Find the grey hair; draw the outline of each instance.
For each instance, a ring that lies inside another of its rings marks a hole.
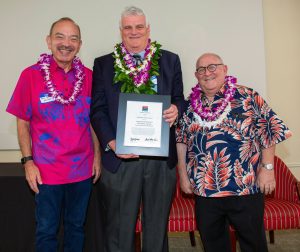
[[[125,7],[124,11],[121,14],[121,18],[119,24],[120,28],[122,28],[122,20],[124,17],[133,16],[144,16],[146,20],[146,24],[148,27],[147,19],[145,14],[143,10],[137,7],[133,6],[127,6],[129,7]]]
[[[59,19],[52,24],[50,29],[49,34],[51,36],[55,25],[61,22],[68,21],[74,24],[77,28],[79,32],[79,39],[81,39],[81,31],[79,25],[72,19],[68,17],[63,17]]]
[[[206,56],[212,56],[216,58],[220,61],[221,64],[224,64],[222,58],[218,55],[214,53],[205,53],[201,55],[196,62],[196,69],[198,66],[198,64],[201,59]]]

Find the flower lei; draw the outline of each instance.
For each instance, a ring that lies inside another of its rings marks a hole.
[[[236,85],[237,79],[232,76],[226,76],[225,79],[224,89],[225,87],[224,97],[221,102],[216,107],[212,108],[204,107],[202,101],[202,95],[201,88],[199,84],[192,88],[192,92],[190,95],[190,104],[196,115],[196,117],[201,124],[206,126],[211,127],[221,122],[227,115],[231,109],[230,102],[232,99],[236,90]]]
[[[41,69],[41,72],[43,76],[46,86],[51,97],[56,101],[62,104],[64,104],[68,105],[74,103],[82,88],[84,78],[85,78],[84,70],[84,66],[78,57],[74,58],[72,63],[75,70],[75,77],[76,81],[74,85],[73,91],[69,98],[65,98],[63,94],[57,90],[51,78],[50,67],[51,60],[52,56],[47,54],[41,54],[38,63]]]
[[[113,57],[115,58],[114,65],[115,74],[114,79],[114,83],[120,82],[123,83],[121,88],[121,92],[126,93],[156,94],[156,93],[152,88],[154,84],[151,81],[150,77],[159,75],[159,69],[158,60],[161,55],[160,45],[155,41],[153,42],[149,39],[145,52],[144,60],[140,66],[135,66],[133,59],[131,55],[125,47],[123,43],[117,44],[114,49],[114,53]]]

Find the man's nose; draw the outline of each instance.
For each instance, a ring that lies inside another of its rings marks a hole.
[[[136,34],[137,32],[137,30],[134,26],[131,31],[132,34]]]
[[[206,66],[204,69],[204,71],[203,75],[207,75],[206,76],[211,74],[211,73]]]
[[[64,45],[66,45],[67,46],[71,44],[71,39],[67,38],[64,40]]]

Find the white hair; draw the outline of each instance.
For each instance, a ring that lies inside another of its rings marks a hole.
[[[147,19],[145,14],[143,10],[137,7],[133,6],[127,6],[129,7],[125,7],[124,11],[121,14],[121,18],[119,24],[119,25],[122,30],[122,20],[124,17],[133,16],[144,16],[146,20],[146,24],[148,27]]]

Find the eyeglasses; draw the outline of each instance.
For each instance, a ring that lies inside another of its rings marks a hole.
[[[202,66],[196,69],[196,72],[201,75],[206,73],[206,68],[209,72],[213,72],[216,71],[217,67],[217,66],[221,65],[225,65],[223,64],[211,64],[205,67],[202,67]]]

